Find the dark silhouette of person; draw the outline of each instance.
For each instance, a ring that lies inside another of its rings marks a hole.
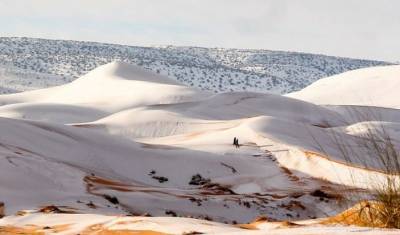
[[[239,148],[240,147],[238,138],[234,137],[233,144],[236,148]]]

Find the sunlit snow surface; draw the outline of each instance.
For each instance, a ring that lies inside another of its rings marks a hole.
[[[312,234],[375,233],[384,231],[363,228],[322,226],[312,219],[334,215],[345,209],[347,205],[339,204],[341,198],[347,195],[346,187],[355,187],[359,190],[368,190],[372,176],[376,180],[385,179],[380,165],[371,159],[367,169],[355,158],[350,164],[332,144],[332,133],[345,142],[356,146],[361,132],[368,126],[384,124],[392,130],[398,130],[398,109],[358,106],[352,108],[360,112],[373,110],[381,115],[362,116],[362,120],[355,120],[345,112],[349,106],[334,103],[324,106],[280,95],[249,92],[238,92],[215,94],[183,85],[174,80],[123,62],[113,62],[100,67],[68,84],[50,88],[0,96],[0,131],[0,200],[4,202],[6,217],[0,221],[0,230],[34,225],[36,230],[45,227],[64,226],[60,233],[75,234],[95,225],[107,230],[145,230],[176,234],[193,231],[224,234],[243,233],[265,234],[266,230],[278,234]],[[399,74],[397,66],[361,70],[377,74],[377,78],[395,84],[393,72]],[[266,216],[270,221],[283,220],[298,221],[298,226],[282,223],[264,222],[251,225],[255,231],[225,224],[248,223],[260,216]],[[394,99],[387,102],[383,99],[378,101],[381,107],[397,107]],[[74,214],[44,214],[36,212],[44,208],[53,208],[51,212],[78,213]],[[322,190],[331,196],[326,199],[313,195],[314,190]],[[368,84],[361,84],[359,92],[369,92]],[[234,136],[239,139],[240,148],[233,147],[232,143]],[[389,133],[396,142],[400,137],[398,131]],[[164,216],[191,217],[204,220],[184,218],[164,218]],[[358,151],[370,157],[365,149],[359,147]],[[155,217],[122,217],[127,215]],[[310,95],[312,86],[304,90]],[[320,146],[324,147],[325,153],[320,152]],[[364,83],[374,82],[372,77]],[[321,94],[317,88],[315,94]]]

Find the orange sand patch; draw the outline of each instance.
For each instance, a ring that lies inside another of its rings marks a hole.
[[[107,179],[94,176],[86,176],[84,179],[84,181],[89,182],[100,184],[106,185],[119,186],[130,186],[130,185],[115,181]]]
[[[292,171],[291,171],[287,168],[283,166],[280,166],[280,167],[282,170],[288,177],[291,181],[299,181],[300,179],[300,178],[294,175]]]
[[[259,230],[258,226],[264,223],[272,223],[277,225],[277,228],[291,228],[295,227],[304,226],[293,222],[287,221],[275,222],[271,222],[267,217],[263,216],[257,218],[253,221],[251,223],[245,224],[239,224],[236,226],[243,229],[252,230]]]
[[[277,199],[282,199],[288,197],[288,195],[283,195],[273,194],[269,194],[272,198]]]
[[[293,222],[287,221],[282,221],[278,227],[279,228],[287,228],[300,227],[305,225],[303,225],[297,224]]]
[[[0,226],[0,234],[3,235],[10,235],[14,234],[25,235],[44,235],[44,232],[42,231],[37,231],[42,228],[40,228],[36,226],[15,227],[13,226]]]
[[[320,223],[324,225],[338,224],[349,225],[353,225],[365,227],[375,227],[384,228],[386,227],[384,223],[378,214],[379,208],[383,206],[376,202],[363,201],[357,204],[353,207],[335,216],[330,217]]]
[[[136,223],[143,222],[143,220],[137,220],[135,221],[120,221],[115,224],[121,225],[124,225]]]
[[[254,221],[253,221],[247,224],[238,224],[237,226],[240,228],[250,230],[258,230],[258,225],[263,224],[261,223],[265,223],[269,221],[267,217],[264,216],[256,218]]]
[[[3,226],[5,227],[0,226],[0,235],[45,235],[46,232],[57,233],[64,232],[68,230],[70,225],[58,225],[50,227],[45,229],[41,227],[31,225],[29,226],[21,227],[7,226]],[[109,230],[104,228],[100,225],[96,225],[90,227],[84,231],[79,234],[84,235],[167,235],[169,234],[148,230]]]
[[[11,235],[15,234],[22,235],[43,235],[47,232],[58,233],[67,231],[70,227],[70,224],[63,224],[61,225],[57,225],[45,228],[47,227],[41,227],[34,225],[27,225],[23,227],[9,226],[0,226],[0,234],[3,235]]]
[[[149,230],[110,230],[103,227],[104,226],[100,224],[96,224],[89,227],[80,233],[80,235],[168,235],[168,234],[160,232]]]
[[[51,213],[63,213],[72,214],[76,213],[75,211],[68,209],[63,209],[69,207],[65,207],[50,205],[47,206],[43,206],[40,210],[39,208],[39,212],[48,214]]]
[[[132,186],[131,185],[103,178],[102,178],[95,176],[86,176],[85,175],[84,180],[89,188],[99,186],[108,188],[114,190],[124,192],[131,192],[132,190],[128,188]]]
[[[248,223],[250,224],[238,224],[237,226],[242,229],[251,230],[258,230],[258,229],[257,225],[259,224]]]

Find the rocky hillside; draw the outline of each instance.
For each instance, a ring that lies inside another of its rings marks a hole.
[[[175,79],[187,85],[215,92],[240,91],[246,90],[251,91],[281,93],[286,93],[298,90],[305,87],[318,79],[358,68],[389,64],[385,62],[362,60],[302,53],[262,50],[229,49],[167,46],[163,47],[142,47],[86,42],[24,38],[12,38],[2,37],[0,41],[0,93],[9,93],[64,84],[73,80],[99,66],[116,60],[138,65]]]

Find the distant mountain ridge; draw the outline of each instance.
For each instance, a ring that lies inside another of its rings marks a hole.
[[[10,93],[64,84],[69,82],[85,74],[98,66],[114,61],[122,61],[137,65],[170,77],[190,86],[215,92],[240,91],[250,91],[280,93],[280,94],[300,90],[318,79],[359,68],[393,64],[387,62],[355,59],[303,53],[262,50],[232,49],[188,47],[167,46],[163,47],[144,47],[88,42],[26,38],[18,38],[0,37],[0,93]]]

